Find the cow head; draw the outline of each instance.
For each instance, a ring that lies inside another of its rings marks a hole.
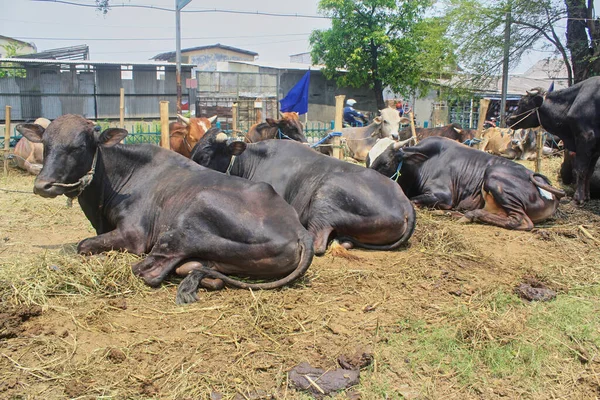
[[[282,119],[276,120],[267,117],[266,122],[270,127],[277,127],[279,131],[286,136],[293,140],[304,143],[307,143],[307,140],[303,132],[303,126],[299,119],[299,116],[297,112],[286,112],[281,114]]]
[[[402,148],[413,139],[412,138],[402,142],[396,142],[392,144],[387,148],[377,157],[373,160],[371,162],[370,168],[375,170],[386,176],[391,177],[397,172],[399,166],[406,164],[417,164],[425,161],[428,157],[423,154],[413,150],[410,148]]]
[[[198,142],[211,127],[213,122],[217,119],[217,115],[207,118],[202,117],[200,118],[187,118],[179,114],[176,116],[186,125],[187,135],[186,135],[192,147]]]
[[[541,107],[544,101],[546,92],[541,88],[537,88],[527,91],[525,96],[521,97],[518,104],[517,110],[507,119],[507,123],[511,129],[516,129],[533,128],[539,126],[540,123],[537,110]]]
[[[397,140],[398,136],[398,132],[401,124],[405,124],[409,123],[409,119],[404,117],[400,117],[399,112],[395,109],[389,107],[379,111],[380,114],[374,119],[373,123],[377,124],[377,129],[374,130],[371,136],[377,138],[381,138],[392,137]]]
[[[217,128],[211,128],[198,143],[192,152],[191,159],[197,163],[205,167],[221,172],[226,172],[231,161],[232,156],[237,156],[245,151],[247,144],[241,141],[233,141],[228,143],[228,136]]]
[[[110,128],[101,133],[95,126],[93,122],[76,115],[63,115],[51,122],[47,129],[38,124],[19,124],[16,129],[31,142],[44,144],[44,165],[34,184],[34,193],[44,197],[56,197],[63,194],[69,197],[76,197],[80,192],[83,177],[91,171],[99,147],[110,147],[120,142],[127,134],[127,130],[116,128]]]

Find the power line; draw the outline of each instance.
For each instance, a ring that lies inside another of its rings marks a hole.
[[[298,18],[321,19],[331,19],[330,17],[317,15],[313,15],[294,13],[276,13],[257,11],[248,11],[224,9],[219,9],[215,8],[213,9],[185,9],[180,11],[183,13],[222,13],[246,15],[255,15],[277,17],[291,17]],[[168,8],[151,5],[133,4],[114,4],[109,6],[109,9],[116,8],[140,8],[157,10],[162,11],[173,12],[176,10]],[[85,4],[62,0],[31,0],[38,2],[56,3],[75,6],[98,9],[98,6],[94,4]]]
[[[83,38],[37,37],[29,37],[13,36],[14,38],[22,40],[44,40],[67,41],[169,41],[174,39],[172,37],[150,38]],[[220,36],[187,37],[182,38],[183,40],[226,39],[260,38],[265,37],[305,36],[311,35],[308,33],[294,33],[292,34],[279,34],[257,35]]]

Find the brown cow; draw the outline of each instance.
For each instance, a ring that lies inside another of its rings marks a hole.
[[[247,143],[253,143],[270,139],[289,139],[304,143],[307,143],[307,140],[303,133],[303,127],[297,112],[286,112],[281,114],[282,118],[278,120],[267,118],[265,122],[252,125],[246,135],[244,141]]]
[[[33,143],[23,136],[16,145],[14,151],[16,158],[16,162],[18,167],[34,175],[38,175],[43,167],[43,143]],[[51,121],[45,118],[37,118],[34,123],[43,127],[47,128],[51,122]]]
[[[487,128],[482,134],[482,141],[478,148],[489,153],[507,158],[523,160],[535,160],[536,156],[536,149],[537,131],[530,129],[524,129],[514,130],[498,128]],[[552,155],[555,151],[544,144],[543,155]]]
[[[190,159],[192,149],[201,138],[203,137],[207,130],[211,128],[213,122],[217,119],[217,114],[209,118],[187,118],[177,114],[178,119],[183,122],[173,122],[169,124],[170,140],[170,149]]]

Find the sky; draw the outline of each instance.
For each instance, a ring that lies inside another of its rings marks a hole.
[[[12,37],[35,43],[39,51],[60,47],[84,44],[89,45],[91,60],[112,61],[145,61],[157,54],[175,50],[175,13],[143,8],[113,8],[105,15],[91,7],[81,7],[48,1],[16,0],[0,0],[0,35]],[[182,17],[182,48],[206,45],[218,43],[257,52],[261,61],[281,63],[289,62],[289,55],[309,51],[308,36],[313,29],[327,29],[330,25],[329,19],[254,15],[245,15],[213,12],[191,13],[183,12]],[[284,1],[280,0],[192,0],[183,11],[197,11],[211,9],[288,14],[317,15],[317,0]],[[173,9],[175,0],[112,0],[110,4],[140,5],[162,7]],[[511,73],[524,72],[535,62],[550,55],[546,52],[531,51]],[[95,4],[94,0],[64,0],[89,6]],[[597,7],[600,0],[593,0]]]
[[[91,60],[132,61],[145,61],[159,53],[175,50],[175,13],[139,8],[113,8],[105,15],[91,8],[56,3],[25,0],[0,0],[0,35],[7,36],[34,43],[39,51],[53,48],[84,44],[89,45]],[[312,30],[328,28],[331,23],[326,19],[216,13],[182,13],[181,30],[183,48],[219,43],[257,52],[260,60],[271,62],[289,62],[289,55],[309,51],[309,35]],[[228,10],[290,14],[317,15],[317,1],[254,0],[250,1],[230,0],[211,1],[205,0],[193,0],[183,10],[190,11],[215,8]],[[173,9],[175,0],[113,0],[111,4],[150,5]],[[73,2],[90,5],[95,4],[93,0],[68,0]]]

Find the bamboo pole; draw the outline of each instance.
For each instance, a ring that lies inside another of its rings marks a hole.
[[[120,123],[119,127],[122,129],[124,129],[124,123],[125,109],[124,92],[124,88],[120,88]]]
[[[169,101],[160,101],[160,109],[161,131],[161,138],[160,142],[162,148],[170,149],[169,124]]]
[[[233,103],[232,106],[232,136],[236,138],[238,137],[238,103]]]
[[[543,148],[544,141],[543,139],[544,135],[541,129],[537,127],[536,132],[536,140],[537,152],[536,157],[535,172],[537,173],[541,173],[542,164]]]
[[[334,132],[341,132],[343,125],[342,119],[343,117],[343,108],[345,97],[345,95],[339,95],[335,97],[336,102],[336,106],[334,128]],[[342,159],[343,153],[341,150],[341,137],[337,136],[333,138],[333,157],[338,159]]]
[[[11,106],[7,105],[5,109],[5,121],[4,144],[4,177],[8,176],[8,159],[10,148],[10,142],[11,120]]]
[[[414,113],[412,112],[413,111],[409,112],[410,125],[412,134],[413,142],[414,140],[414,145],[418,144],[418,141],[416,133],[414,117]]]

